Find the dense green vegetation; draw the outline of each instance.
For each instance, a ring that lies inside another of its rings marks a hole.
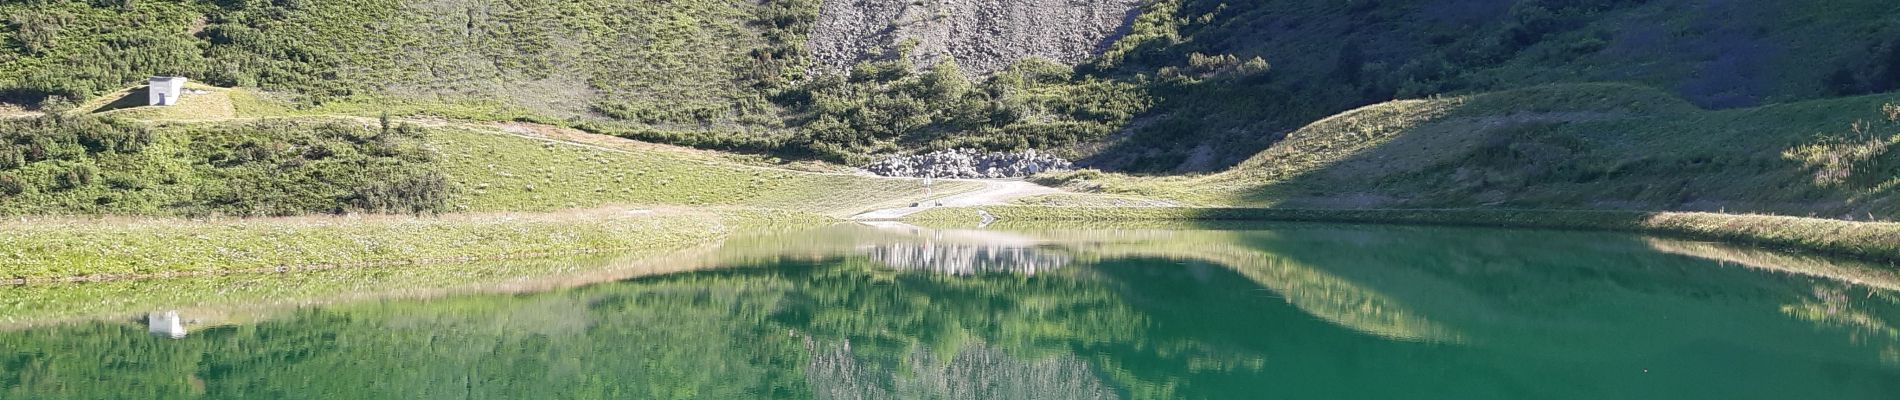
[[[790,144],[828,159],[862,162],[866,156],[916,149],[939,149],[969,147],[1003,150],[1031,148],[1066,149],[1103,140],[1146,106],[1147,98],[1132,84],[1076,75],[1069,67],[1037,58],[1021,62],[978,84],[970,82],[953,61],[940,63],[918,74],[902,55],[891,60],[862,63],[847,77],[822,75],[778,95],[799,116],[793,121],[803,128]]]
[[[0,86],[10,88],[9,101],[39,102],[50,97],[85,98],[138,83],[151,74],[180,74],[220,86],[258,87],[301,96],[303,104],[374,101],[383,97],[493,101],[561,118],[594,109],[667,106],[676,111],[659,123],[729,121],[748,110],[733,110],[733,104],[758,96],[738,66],[751,63],[748,50],[765,41],[748,25],[756,9],[768,8],[744,1],[698,0],[660,4],[605,1],[522,2],[363,0],[333,1],[221,1],[167,0],[137,1],[32,0],[0,6],[0,12],[17,31],[0,57]]]
[[[303,122],[285,121],[153,128],[126,120],[54,115],[33,119],[0,120],[0,202],[0,214],[110,214],[267,216],[353,212],[388,213],[429,213],[443,210],[453,192],[445,177],[431,166],[435,152],[424,148],[424,130],[399,123],[371,126],[341,122]]]

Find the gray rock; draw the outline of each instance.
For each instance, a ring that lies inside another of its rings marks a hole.
[[[1122,34],[1136,15],[1143,0],[824,0],[819,19],[807,42],[822,72],[844,72],[857,63],[876,57],[906,41],[914,42],[910,60],[921,69],[951,58],[971,77],[986,76],[1026,58],[1038,57],[1072,65],[1098,54]]]
[[[1073,163],[1059,157],[1035,151],[985,153],[972,149],[954,149],[922,154],[894,156],[881,161],[862,166],[863,170],[880,176],[930,178],[994,179],[1027,177],[1038,173],[1068,171],[1074,168]]]

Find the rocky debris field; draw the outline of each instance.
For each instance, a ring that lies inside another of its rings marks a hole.
[[[984,153],[973,149],[955,149],[922,154],[897,156],[863,166],[863,170],[877,175],[895,177],[992,179],[1025,177],[1043,172],[1067,171],[1075,168],[1072,162],[1055,156],[1034,151]]]
[[[1072,65],[1098,54],[1118,37],[1136,15],[1141,0],[823,0],[819,20],[810,35],[808,44],[821,69],[843,73],[859,62],[879,56],[905,42],[912,42],[911,61],[922,68],[952,58],[971,77],[987,76],[1025,58],[1038,57]]]

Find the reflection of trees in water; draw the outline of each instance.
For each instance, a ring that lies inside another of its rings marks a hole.
[[[1825,286],[1816,286],[1813,293],[1814,298],[1782,306],[1781,311],[1785,314],[1798,319],[1812,322],[1820,326],[1848,330],[1849,343],[1881,345],[1881,358],[1886,363],[1900,365],[1900,330],[1880,316],[1868,311],[1856,308],[1855,299],[1863,297],[1851,292],[1865,291],[1861,288],[1837,288]],[[1869,292],[1865,297],[1880,297],[1882,301],[1889,303],[1895,302],[1892,292]]]
[[[1720,262],[1722,266],[1737,265],[1751,269],[1814,277],[1826,280],[1816,284],[1810,293],[1812,297],[1802,297],[1780,307],[1781,314],[1822,327],[1844,331],[1850,344],[1879,348],[1881,361],[1889,365],[1900,365],[1900,330],[1891,321],[1900,317],[1890,311],[1900,300],[1896,293],[1900,288],[1900,274],[1890,266],[1848,259],[1840,259],[1709,242],[1648,238],[1645,243],[1660,252],[1685,255]]]
[[[865,251],[871,259],[899,270],[916,270],[964,276],[986,273],[1009,273],[1030,275],[1066,266],[1074,260],[1071,256],[1031,247],[987,244],[966,244],[931,241],[886,243],[866,246]]]
[[[1101,382],[1088,363],[1072,355],[1061,354],[1034,361],[1018,358],[998,348],[981,343],[970,344],[944,360],[926,348],[913,349],[899,371],[880,361],[861,359],[853,354],[849,340],[835,345],[806,340],[810,358],[804,372],[816,399],[1117,399],[1113,389]]]

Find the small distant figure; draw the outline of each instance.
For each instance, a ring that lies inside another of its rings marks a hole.
[[[159,335],[168,337],[174,339],[181,339],[186,337],[187,333],[177,311],[154,312],[148,313],[147,319],[148,325],[148,332],[154,335]]]
[[[188,79],[181,77],[170,77],[156,76],[149,79],[148,105],[155,106],[169,106],[177,104],[179,99],[185,92],[183,88]]]

